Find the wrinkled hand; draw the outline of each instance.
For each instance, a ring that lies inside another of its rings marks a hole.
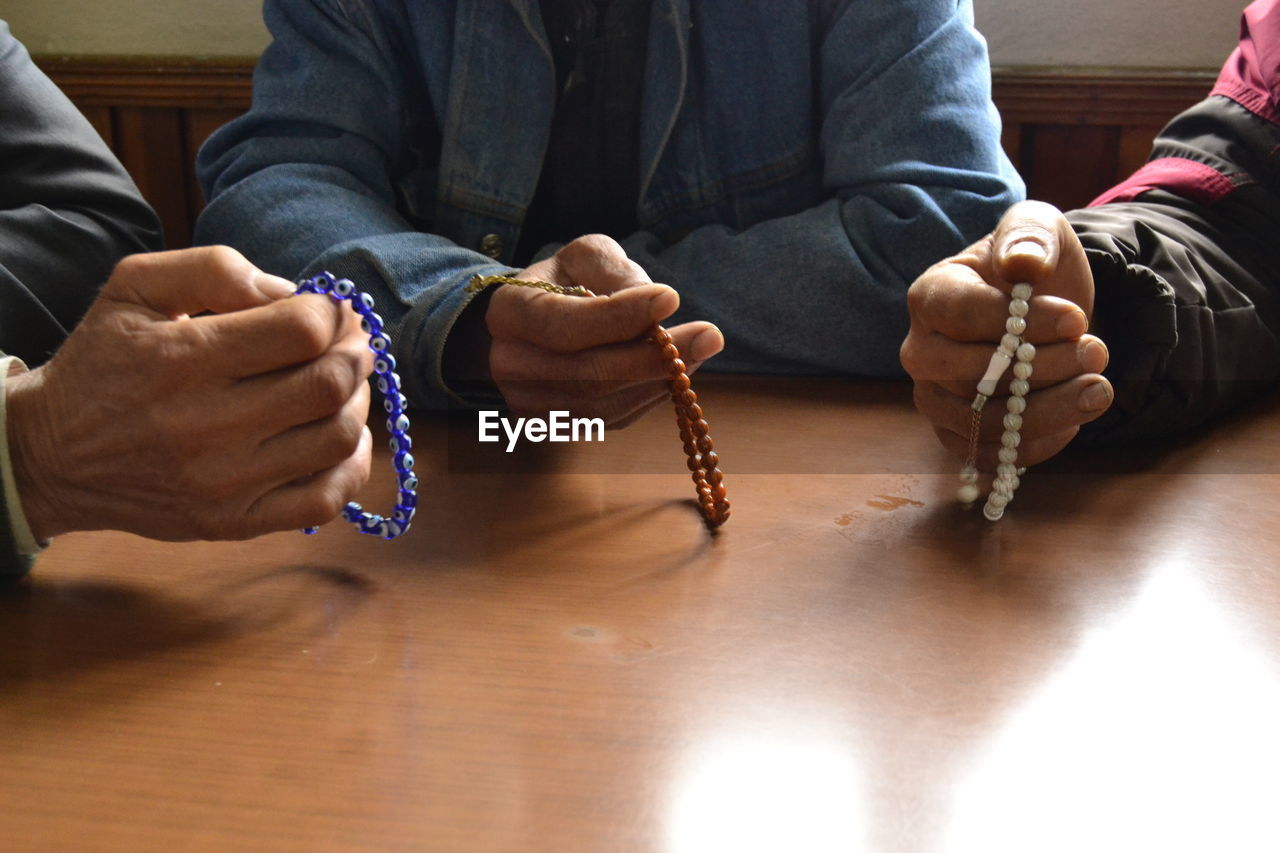
[[[86,316],[48,365],[8,380],[10,444],[23,505],[35,535],[41,539],[72,530],[119,529],[162,540],[243,539],[270,531],[320,524],[334,517],[368,478],[371,443],[366,421],[372,357],[353,311],[320,295],[284,299],[294,291],[290,283],[261,272],[233,250],[217,247],[130,257],[122,260]]]
[[[545,416],[551,410],[567,410],[577,417],[601,417],[609,427],[622,427],[632,422],[665,398],[668,374],[658,347],[645,338],[651,327],[676,311],[680,301],[673,288],[653,282],[614,240],[602,235],[588,235],[570,242],[553,256],[516,274],[517,278],[588,288],[597,298],[564,295],[504,284],[494,292],[485,317],[492,342],[489,352],[490,375],[514,413]],[[706,322],[690,322],[668,329],[691,374],[700,364],[722,350],[725,341],[717,328]]]
[[[1025,281],[1034,286],[1024,339],[1037,346],[1019,449],[1019,464],[1033,464],[1059,453],[1077,434],[1081,425],[1101,416],[1114,397],[1110,383],[1100,375],[1109,358],[1103,341],[1087,333],[1094,305],[1094,281],[1083,250],[1065,217],[1054,207],[1040,202],[1025,202],[1010,208],[994,232],[958,255],[932,266],[909,290],[910,331],[900,350],[901,363],[914,380],[914,402],[946,447],[962,459],[967,453],[973,401],[977,384],[1005,330],[1012,284]],[[1011,370],[983,411],[977,466],[990,471],[996,466]]]

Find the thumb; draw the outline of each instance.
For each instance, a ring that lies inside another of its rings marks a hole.
[[[1087,320],[1092,317],[1094,298],[1094,281],[1084,249],[1066,217],[1052,205],[1036,201],[1018,203],[1007,211],[993,235],[993,261],[995,274],[1009,285],[1024,282],[1031,284],[1038,296],[1052,296],[1072,303],[1083,311]]]
[[[228,313],[269,304],[294,293],[296,289],[288,280],[265,274],[232,248],[217,246],[130,256],[120,262],[104,288],[104,294],[117,300],[135,303],[170,318],[208,313]]]
[[[1070,226],[1057,208],[1044,202],[1026,201],[1015,205],[1007,211],[994,232],[994,252],[995,272],[1009,284],[1025,282],[1037,287],[1054,273],[1058,265],[1063,237],[1063,229],[1070,233]]]

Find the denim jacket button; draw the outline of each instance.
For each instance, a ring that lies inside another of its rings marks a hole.
[[[481,240],[479,247],[479,251],[483,254],[491,258],[497,259],[501,256],[503,249],[503,242],[501,236],[495,233],[491,233],[485,235]]]

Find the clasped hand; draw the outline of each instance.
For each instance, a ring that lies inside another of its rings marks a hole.
[[[639,265],[629,259],[620,245],[604,235],[588,235],[574,240],[550,257],[516,274],[516,278],[543,281],[567,287],[582,286],[597,295],[592,299],[503,284],[493,294],[484,319],[491,342],[488,353],[490,377],[514,413],[533,415],[564,409],[580,417],[601,417],[609,427],[625,427],[665,398],[668,373],[657,346],[644,339],[652,326],[673,314],[680,304],[677,292],[668,286],[654,283]],[[725,340],[718,329],[708,322],[689,322],[668,329],[691,373],[702,363],[722,350]]]
[[[1094,282],[1083,248],[1066,219],[1055,207],[1037,202],[1025,202],[1010,208],[994,232],[964,251],[931,267],[914,282],[908,293],[911,327],[900,351],[901,362],[914,381],[914,398],[917,409],[929,420],[942,444],[961,459],[967,454],[975,388],[1005,330],[1012,285],[1024,281],[1034,286],[1024,338],[1037,348],[1023,422],[1018,464],[1035,464],[1061,451],[1077,434],[1081,426],[1104,413],[1114,397],[1110,382],[1100,374],[1108,362],[1107,347],[1088,331],[1094,304]],[[987,405],[982,413],[979,437],[978,467],[994,470],[1003,430],[1004,405]],[[996,394],[1008,395],[1010,376],[1006,375]]]
[[[41,539],[71,530],[118,529],[164,540],[247,538],[275,530],[316,525],[333,518],[368,478],[372,439],[366,424],[372,356],[355,314],[346,306],[316,294],[289,298],[295,290],[289,282],[260,272],[235,251],[220,247],[134,256],[121,261],[85,318],[47,365],[9,380],[9,436],[20,496],[34,534]]]

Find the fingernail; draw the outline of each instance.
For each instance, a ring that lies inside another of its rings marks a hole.
[[[656,321],[660,321],[668,317],[679,308],[679,297],[675,290],[665,285],[660,285],[658,291],[652,295],[649,302],[650,316]]]
[[[1112,398],[1112,394],[1109,384],[1104,381],[1097,381],[1090,385],[1082,391],[1078,399],[1078,408],[1083,412],[1092,412],[1104,409],[1110,405]]]
[[[702,332],[692,341],[690,348],[690,358],[695,361],[704,361],[719,353],[723,348],[723,337],[719,330],[713,327]]]
[[[1073,339],[1078,338],[1086,332],[1088,327],[1088,320],[1082,311],[1076,310],[1060,316],[1056,324],[1056,332],[1059,339]]]
[[[266,274],[261,274],[257,280],[258,289],[271,299],[280,299],[294,294],[298,288],[295,283],[279,277]]]
[[[1005,258],[1021,257],[1026,258],[1039,262],[1047,261],[1048,253],[1044,246],[1037,241],[1028,239],[1024,239],[1010,244],[1006,249]]]
[[[1079,347],[1078,359],[1083,371],[1091,373],[1099,373],[1105,369],[1109,360],[1109,354],[1105,346],[1097,340],[1088,340]]]

